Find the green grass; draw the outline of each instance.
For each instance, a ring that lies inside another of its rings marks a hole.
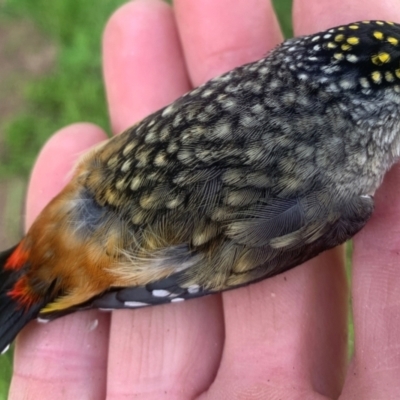
[[[27,175],[40,148],[52,132],[67,124],[78,121],[91,121],[108,130],[108,118],[102,81],[100,45],[103,27],[108,17],[124,0],[99,0],[94,7],[92,2],[68,0],[8,0],[0,10],[3,17],[33,19],[36,24],[55,44],[59,50],[54,70],[46,76],[32,82],[24,89],[27,106],[25,112],[12,119],[6,126],[5,137],[6,155],[0,161],[0,176],[8,176],[12,174]]]
[[[106,21],[110,15],[125,0],[99,0],[93,7],[93,2],[87,1],[65,0],[4,0],[0,6],[0,18],[9,21],[21,19],[31,19],[41,31],[51,39],[58,49],[56,64],[52,72],[43,77],[30,82],[23,90],[26,103],[24,111],[5,123],[4,140],[6,151],[3,151],[0,160],[0,177],[9,178],[17,175],[26,177],[40,148],[49,136],[56,130],[67,124],[79,121],[91,121],[108,130],[109,125],[102,79],[101,64],[101,34]],[[6,399],[12,367],[11,362],[12,357],[11,353],[0,358],[0,400]],[[291,0],[275,0],[274,4],[287,37],[291,36]]]

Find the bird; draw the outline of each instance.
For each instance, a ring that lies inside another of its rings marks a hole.
[[[234,69],[201,85],[118,135],[100,144],[82,157],[75,168],[70,182],[45,208],[18,244],[0,254],[0,351],[4,352],[22,328],[31,320],[49,321],[76,311],[97,308],[102,310],[127,309],[178,302],[236,288],[280,274],[352,238],[368,221],[374,211],[374,194],[388,171],[400,156],[400,24],[388,21],[370,20],[337,26],[319,33],[287,39],[261,59]]]

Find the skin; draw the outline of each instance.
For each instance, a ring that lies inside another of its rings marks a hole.
[[[15,368],[9,399],[126,399],[337,399],[396,399],[400,391],[400,271],[398,267],[400,248],[400,167],[396,166],[387,175],[383,185],[376,194],[376,210],[372,219],[354,241],[352,292],[355,335],[355,351],[351,363],[347,365],[347,305],[348,293],[343,264],[343,248],[334,249],[291,271],[249,287],[210,297],[174,305],[105,314],[95,311],[83,312],[63,318],[45,326],[32,322],[18,337],[15,358]],[[283,38],[268,0],[175,0],[175,10],[158,0],[138,0],[126,4],[110,18],[104,33],[104,74],[113,131],[117,133],[206,80],[243,63],[258,59]],[[78,156],[88,148],[105,138],[104,132],[91,124],[75,124],[60,130],[43,148],[32,174],[27,203],[27,227],[44,206],[66,184],[68,173]],[[293,3],[295,35],[315,32],[336,25],[362,19],[384,19],[400,21],[400,11],[396,0],[349,0],[339,3],[326,0],[298,0]]]

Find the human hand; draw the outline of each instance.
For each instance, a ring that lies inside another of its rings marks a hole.
[[[178,304],[130,311],[116,311],[111,315],[93,311],[77,313],[43,326],[34,322],[18,337],[15,358],[15,367],[10,398],[55,399],[121,399],[125,398],[170,399],[208,398],[213,399],[312,399],[337,398],[343,389],[342,399],[396,399],[400,392],[400,294],[400,274],[398,270],[400,211],[397,201],[400,197],[400,168],[396,167],[389,174],[376,196],[376,210],[373,218],[354,241],[353,280],[352,288],[355,330],[355,352],[351,365],[347,369],[347,289],[342,248],[335,249],[291,271],[251,286],[222,294]],[[117,133],[201,83],[238,65],[260,58],[282,39],[272,8],[267,0],[175,0],[175,16],[167,5],[155,0],[138,0],[127,4],[115,13],[108,23],[104,37],[104,72],[113,131]],[[66,176],[77,158],[84,150],[104,139],[105,135],[99,128],[88,124],[75,124],[58,132],[43,149],[33,172],[28,196],[27,221],[28,226],[44,206],[66,183]],[[343,23],[364,19],[384,19],[400,21],[400,13],[395,0],[348,0],[339,4],[326,0],[296,0],[294,6],[294,35],[310,33]]]

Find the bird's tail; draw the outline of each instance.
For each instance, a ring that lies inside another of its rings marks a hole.
[[[37,317],[38,313],[45,303],[45,299],[33,298],[29,294],[26,277],[26,269],[23,264],[25,264],[26,260],[22,263],[19,245],[0,253],[0,353],[5,352],[20,330],[31,320]]]

